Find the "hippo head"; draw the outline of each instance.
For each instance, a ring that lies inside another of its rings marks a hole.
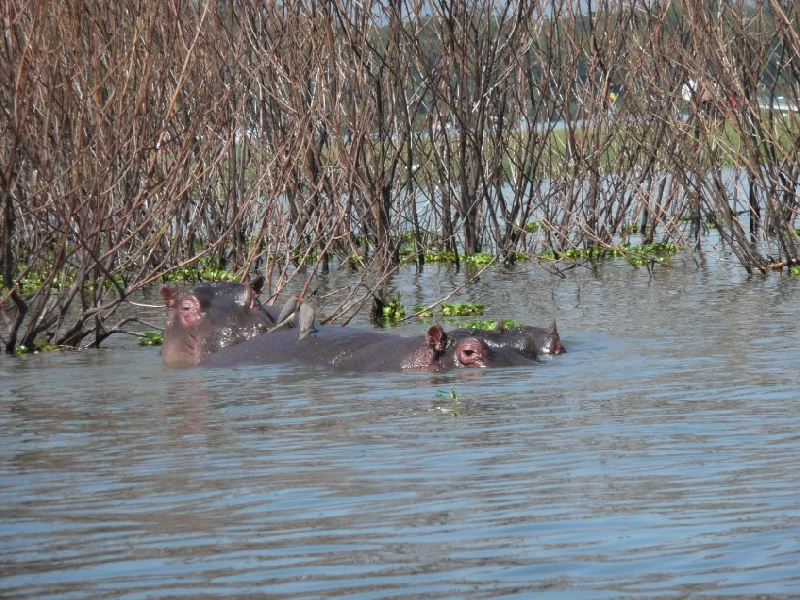
[[[524,357],[535,360],[542,355],[559,355],[566,352],[554,321],[549,328],[545,328],[529,326],[517,326],[510,328],[501,328],[493,330],[467,329],[460,329],[450,332],[451,337],[473,336],[481,340],[493,350],[512,351]]]
[[[518,326],[507,329],[488,330],[474,329],[458,329],[445,333],[439,325],[430,327],[427,333],[427,348],[416,357],[421,363],[426,361],[434,369],[448,369],[466,367],[526,366],[538,363],[540,355],[557,355],[565,353],[555,322],[548,328],[528,326]]]
[[[491,350],[485,343],[475,336],[465,335],[459,335],[453,336],[445,332],[441,326],[437,324],[429,327],[426,332],[424,347],[416,348],[402,361],[401,368],[405,370],[430,370],[434,371],[461,368],[486,367],[490,365],[491,359]]]
[[[170,310],[165,327],[162,355],[163,361],[168,364],[181,365],[197,364],[215,352],[266,332],[273,321],[257,298],[264,286],[264,278],[259,275],[247,285],[224,282],[198,284],[181,293],[167,284],[161,288],[161,297]]]
[[[402,365],[402,369],[439,371],[463,368],[480,368],[504,366],[528,366],[539,362],[537,342],[532,334],[525,332],[496,331],[492,332],[472,329],[458,329],[446,333],[439,324],[430,326],[426,332],[425,345],[411,353]]]

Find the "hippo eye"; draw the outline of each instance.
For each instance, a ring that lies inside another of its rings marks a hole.
[[[471,356],[476,353],[475,352],[473,349],[466,349],[463,351],[466,356]]]

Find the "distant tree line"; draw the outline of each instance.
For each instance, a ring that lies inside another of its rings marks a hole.
[[[361,282],[340,300],[342,311],[360,305],[404,257],[421,267],[432,250],[450,251],[457,263],[464,257],[487,251],[505,262],[580,249],[604,252],[634,233],[645,242],[663,240],[688,249],[701,249],[703,228],[715,227],[727,248],[749,272],[797,261],[800,40],[798,3],[774,0],[572,1],[308,0],[273,2],[171,0],[160,2],[85,0],[24,0],[4,4],[0,57],[2,136],[0,143],[0,299],[5,326],[2,340],[7,352],[43,339],[66,346],[96,345],[126,325],[116,310],[135,290],[202,264],[240,276],[266,268],[275,296],[298,272],[299,263],[326,270],[343,264],[361,273]]]

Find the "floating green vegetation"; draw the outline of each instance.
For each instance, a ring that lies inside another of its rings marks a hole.
[[[637,266],[644,266],[650,263],[664,263],[679,250],[675,244],[656,243],[633,246],[629,243],[624,243],[611,248],[601,248],[595,247],[567,249],[556,254],[553,250],[544,250],[537,255],[541,258],[551,260],[576,260],[580,259],[593,260],[611,257],[625,258],[631,264]]]
[[[451,386],[449,392],[440,391],[436,395],[437,399],[441,402],[449,403],[449,408],[438,406],[436,408],[439,412],[448,413],[453,417],[459,417],[459,405],[463,405],[463,397],[461,397],[455,387],[456,386]]]
[[[47,275],[46,270],[41,271],[30,269],[24,277],[19,280],[17,288],[20,293],[25,294],[36,290],[46,285],[51,289],[57,291],[66,289],[74,283],[77,276],[77,271],[73,269],[57,271],[52,276],[52,280],[47,281]],[[106,288],[110,288],[114,286],[115,282],[114,278],[108,277],[103,280],[103,284]],[[94,283],[90,280],[85,280],[84,285],[85,289],[93,289]],[[116,283],[121,287],[125,287],[124,280],[117,276]],[[7,289],[2,281],[0,284],[0,291],[6,291]],[[23,271],[22,265],[20,265],[18,270]]]
[[[182,267],[169,273],[165,278],[170,281],[233,281],[237,278],[234,273],[228,270],[222,269],[187,267]]]
[[[451,251],[439,251],[437,252],[425,252],[424,256],[426,262],[431,263],[455,263],[456,257],[455,253]]]
[[[650,263],[663,263],[668,262],[669,258],[677,252],[677,248],[674,244],[656,243],[650,243],[639,246],[632,246],[629,244],[624,244],[617,250],[615,250],[615,256],[623,256],[631,264],[635,266],[644,266]]]
[[[418,306],[413,309],[417,317],[424,318],[429,318],[433,317],[435,313],[434,310],[424,306]]]
[[[457,259],[456,253],[449,250],[440,250],[436,251],[428,251],[424,252],[424,259],[426,263],[442,263],[455,264]],[[495,255],[485,252],[481,252],[471,255],[461,256],[459,259],[468,265],[481,267],[493,263],[496,259]],[[412,249],[407,247],[403,247],[400,252],[400,256],[405,260],[414,260],[416,255]],[[526,259],[526,255],[520,253],[517,258]]]
[[[139,345],[144,346],[157,346],[162,345],[163,341],[163,332],[146,332],[141,334],[139,338]]]
[[[485,309],[485,305],[481,304],[466,302],[452,304],[442,303],[440,306],[442,316],[479,316],[483,315]]]
[[[401,302],[401,297],[398,293],[394,297],[387,301],[376,298],[374,304],[372,312],[372,321],[379,325],[392,325],[397,323],[406,316],[406,311]]]
[[[485,309],[485,305],[467,302],[449,304],[444,302],[438,305],[437,309],[429,309],[428,307],[420,306],[415,307],[414,310],[418,317],[428,318],[437,316],[448,317],[471,316],[479,316],[483,315]]]
[[[491,264],[495,260],[495,256],[491,254],[485,252],[482,252],[471,255],[465,257],[465,263],[475,266],[483,266]]]
[[[591,258],[591,249],[570,248],[570,249],[563,250],[557,253],[551,249],[544,250],[538,253],[538,258],[549,260],[577,260],[581,258]]]
[[[292,263],[299,267],[310,266],[321,259],[322,255],[320,252],[310,251],[304,252],[291,252],[290,259]],[[354,259],[356,263],[361,259],[356,255],[352,255],[348,260]]]
[[[352,254],[347,258],[346,265],[347,269],[352,273],[357,272],[364,264],[362,258],[356,254]]]
[[[484,267],[492,264],[498,260],[497,255],[486,252],[481,252],[470,255],[462,255],[458,257],[455,252],[448,250],[441,250],[433,251],[429,250],[423,253],[425,263],[438,263],[455,264],[458,258],[466,265],[476,267]],[[403,245],[399,253],[404,262],[414,261],[416,258],[416,254],[412,248]],[[516,261],[526,261],[531,259],[525,252],[517,252],[513,254]]]
[[[800,265],[794,265],[796,266],[791,266],[789,269],[790,274],[795,275],[800,275]]]
[[[504,319],[502,320],[475,320],[464,324],[464,327],[468,329],[475,329],[487,331],[493,331],[501,328],[504,329],[509,329],[515,327],[516,325],[514,321],[510,319]]]
[[[38,343],[33,346],[25,346],[21,345],[16,347],[14,351],[14,355],[20,355],[60,350],[61,346],[56,345],[46,341]]]
[[[213,281],[234,281],[238,278],[232,271],[206,266],[186,266],[174,270],[165,275],[164,280],[174,282]],[[31,270],[26,276],[19,280],[17,288],[20,293],[25,294],[35,291],[46,285],[52,290],[57,291],[66,289],[74,283],[77,273],[73,271],[63,271],[55,273],[51,281],[47,282],[43,273]],[[125,276],[116,275],[103,279],[103,285],[106,290],[117,286],[124,289],[127,285]],[[96,285],[90,280],[85,280],[84,289],[93,289]],[[0,281],[0,294],[7,291],[6,286]]]
[[[18,291],[23,294],[29,291],[35,290],[43,286],[45,282],[44,274],[34,271],[30,271],[27,275],[20,280],[17,286]],[[54,289],[61,289],[64,278],[63,273],[58,272],[50,286]],[[0,282],[0,291],[5,292],[7,289],[3,282]]]
[[[234,281],[236,277],[235,273],[227,269],[221,268],[216,257],[200,257],[193,265],[181,267],[170,272],[165,278],[170,281]]]

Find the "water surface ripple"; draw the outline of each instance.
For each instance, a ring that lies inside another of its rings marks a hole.
[[[432,375],[417,373],[341,376],[299,366],[266,366],[217,371],[163,369],[157,350],[139,348],[124,339],[105,352],[67,352],[0,360],[0,589],[2,597],[70,598],[89,597],[136,598],[255,594],[276,597],[490,597],[538,594],[544,597],[585,598],[797,594],[800,590],[800,444],[798,280],[776,274],[750,279],[721,265],[680,265],[649,273],[613,263],[596,270],[574,269],[565,280],[546,278],[538,269],[489,270],[460,299],[485,302],[496,315],[534,323],[557,316],[569,353],[532,370],[505,369]],[[396,282],[407,305],[429,301],[461,275],[433,267],[418,277],[408,272]]]

